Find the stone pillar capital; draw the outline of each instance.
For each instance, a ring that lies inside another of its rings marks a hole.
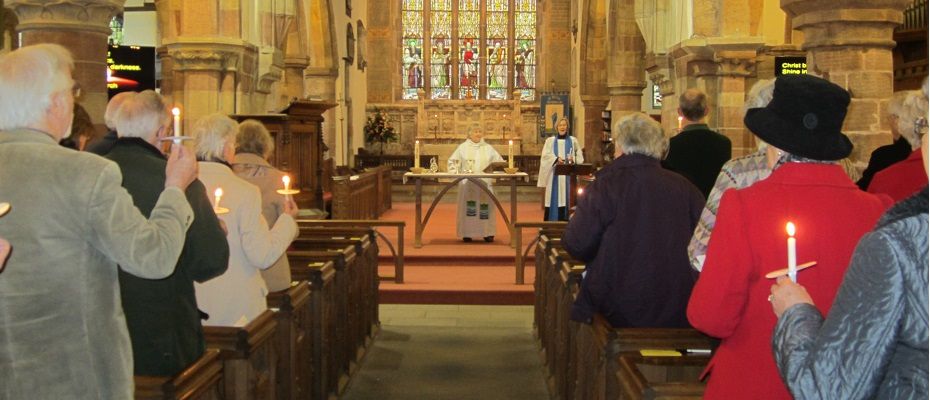
[[[7,0],[5,5],[15,13],[19,22],[17,27],[18,31],[59,29],[100,32],[109,35],[110,31],[109,24],[113,16],[122,11],[125,0]]]
[[[825,47],[854,46],[893,48],[895,43],[890,34],[894,28],[903,22],[903,11],[912,0],[871,0],[867,2],[856,0],[781,0],[781,8],[790,15],[793,28],[800,30],[805,34],[805,41],[802,50]]]
[[[242,61],[247,52],[253,54],[258,51],[255,46],[240,40],[225,40],[217,38],[205,39],[188,38],[182,41],[166,42],[162,53],[173,60],[174,71],[202,71],[235,72],[240,70]]]

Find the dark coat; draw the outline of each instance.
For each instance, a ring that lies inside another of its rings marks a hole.
[[[816,307],[804,303],[791,307],[779,319],[772,338],[772,346],[781,376],[796,399],[927,399],[928,395],[928,191],[926,187],[916,195],[897,204],[883,216],[873,231],[864,236],[858,245],[826,321]]]
[[[139,375],[173,375],[192,363],[203,353],[205,345],[203,337],[200,312],[197,307],[193,281],[203,282],[222,274],[227,270],[229,251],[227,241],[202,183],[196,179],[186,190],[186,196],[194,211],[195,219],[187,232],[185,244],[174,273],[165,279],[155,280],[143,279],[119,270],[119,278],[122,303],[132,343],[134,362],[134,374]],[[106,157],[119,165],[123,176],[123,185],[131,195],[134,203],[147,218],[164,187],[166,159],[155,147],[139,138],[119,138]]]
[[[902,136],[899,139],[888,145],[882,146],[872,152],[868,165],[857,182],[857,186],[862,190],[867,190],[875,174],[896,163],[905,159],[911,154],[912,150],[911,145]]]
[[[586,273],[581,285],[581,291],[572,308],[572,319],[584,322],[590,321],[594,313],[600,313],[615,327],[688,327],[686,307],[697,273],[691,268],[688,258],[687,247],[703,207],[703,198],[694,186],[679,175],[662,169],[658,160],[640,154],[627,154],[613,161],[596,174],[596,179],[578,199],[577,207],[562,238],[562,244],[572,256],[587,263]]]
[[[674,171],[684,176],[696,186],[706,199],[709,194],[724,163],[731,159],[732,144],[729,138],[709,129],[706,124],[692,124],[685,128],[677,135],[670,139],[668,155],[662,164],[664,168]]]
[[[99,155],[104,156],[109,153],[114,146],[118,138],[118,134],[114,131],[109,131],[106,135],[88,144],[85,151]]]

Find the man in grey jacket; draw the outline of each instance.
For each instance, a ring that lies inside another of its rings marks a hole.
[[[0,57],[0,159],[0,192],[13,208],[0,221],[0,236],[10,241],[13,250],[0,277],[0,399],[105,399],[133,397],[132,354],[118,289],[117,262],[126,271],[144,278],[160,279],[172,273],[184,243],[185,233],[194,217],[183,191],[198,174],[192,153],[176,145],[167,164],[165,188],[147,220],[134,206],[130,195],[120,185],[122,179],[117,165],[100,157],[58,146],[58,141],[69,134],[73,104],[80,91],[70,74],[74,64],[70,53],[61,46],[47,44],[24,47]]]

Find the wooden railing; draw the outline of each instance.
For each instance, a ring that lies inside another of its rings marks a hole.
[[[525,280],[524,276],[525,270],[525,260],[527,255],[539,239],[540,235],[534,235],[534,239],[529,243],[525,249],[522,244],[523,242],[522,230],[525,228],[554,229],[559,229],[564,230],[568,222],[560,221],[553,221],[533,222],[529,221],[527,222],[516,222],[514,231],[515,233],[515,244],[516,256],[515,260],[516,278],[516,284],[523,285]]]
[[[344,176],[333,176],[332,181],[333,188],[332,213],[332,219],[364,219],[375,220],[386,210],[391,208],[391,171],[389,167],[379,166],[368,170],[358,175]]]

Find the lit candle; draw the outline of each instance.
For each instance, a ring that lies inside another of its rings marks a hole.
[[[282,179],[284,186],[284,191],[286,192],[289,190],[290,178],[288,175],[284,175],[282,178]]]
[[[794,237],[796,229],[794,224],[792,222],[788,222],[786,226],[786,231],[789,236],[787,240],[788,250],[788,276],[793,282],[797,282],[797,272],[796,249],[796,238]]]
[[[680,131],[682,128],[683,121],[683,117],[682,116],[678,116],[678,130]]]
[[[219,210],[220,206],[220,201],[223,194],[223,190],[221,188],[217,188],[214,193],[215,197],[215,201],[214,208]]]
[[[508,161],[508,167],[512,169],[514,166],[514,154],[513,149],[514,151],[513,144],[513,140],[509,140],[508,155],[509,160]]]
[[[584,190],[583,188],[578,188],[577,191],[577,193],[579,196],[583,194]]]
[[[174,131],[173,135],[176,136],[181,136],[180,119],[180,110],[177,106],[172,109],[173,119],[173,125]]]
[[[419,140],[415,140],[414,159],[414,168],[420,168],[420,144]]]

